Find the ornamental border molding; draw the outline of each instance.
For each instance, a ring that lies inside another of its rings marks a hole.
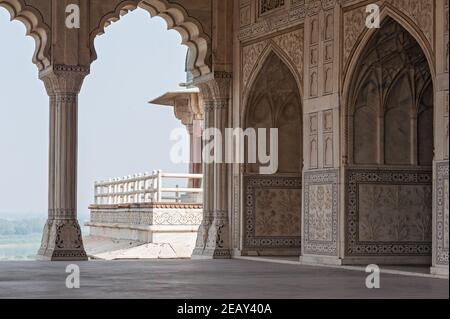
[[[436,220],[435,232],[436,246],[436,264],[440,265],[449,266],[449,249],[445,247],[445,238],[444,234],[445,230],[445,222],[447,225],[449,221],[445,219],[445,181],[449,181],[449,161],[444,161],[442,162],[436,162],[436,184],[435,188],[436,192],[435,196],[436,214],[435,216]]]
[[[304,173],[304,188],[303,211],[303,254],[333,256],[337,256],[338,250],[338,193],[339,169],[330,169],[332,170],[316,171],[309,171]],[[309,240],[309,190],[311,185],[332,185],[332,241],[317,241]]]

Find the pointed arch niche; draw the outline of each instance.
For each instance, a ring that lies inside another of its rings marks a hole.
[[[287,63],[273,49],[264,54],[265,58],[250,85],[244,113],[244,129],[254,128],[256,131],[261,128],[267,129],[265,138],[269,142],[269,128],[278,128],[278,168],[276,173],[271,175],[260,175],[260,167],[265,165],[258,162],[250,164],[248,155],[249,143],[245,143],[246,164],[244,166],[244,204],[245,208],[244,213],[245,225],[243,254],[256,253],[262,255],[300,255],[301,243],[301,184],[303,151],[302,146],[302,118],[301,95],[298,82]]]
[[[346,247],[346,254],[356,261],[362,257],[380,257],[385,262],[423,264],[431,263],[432,241],[432,171],[433,149],[433,92],[432,74],[426,56],[421,47],[412,35],[392,18],[386,16],[380,29],[374,32],[362,51],[354,70],[348,95],[348,140],[349,168],[347,172]]]

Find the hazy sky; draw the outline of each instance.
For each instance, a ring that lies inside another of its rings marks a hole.
[[[185,81],[184,65],[187,48],[181,45],[181,38],[176,31],[168,31],[165,21],[159,18],[151,18],[146,11],[138,9],[107,28],[106,33],[96,39],[98,60],[91,65],[91,73],[85,80],[79,99],[78,212],[81,221],[88,218],[88,206],[93,200],[93,182],[97,180],[160,169],[173,172],[187,172],[187,165],[171,163],[169,159],[170,148],[175,143],[170,140],[170,132],[182,124],[174,117],[172,108],[149,105],[148,101],[168,91],[178,89],[178,84]],[[25,27],[19,22],[10,22],[8,11],[0,7],[0,217],[47,216],[48,154],[48,99],[42,83],[38,78],[37,67],[30,61],[35,47],[33,38],[25,37]]]

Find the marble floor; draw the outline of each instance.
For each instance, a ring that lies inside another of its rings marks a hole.
[[[80,289],[68,289],[65,284],[67,275],[66,270],[67,262],[45,262],[41,261],[19,262],[0,262],[0,298],[181,298],[193,299],[202,298],[230,298],[234,299],[265,298],[438,298],[449,298],[449,280],[424,277],[406,276],[399,274],[381,273],[381,289],[367,289],[365,283],[367,274],[363,271],[344,269],[233,259],[235,260],[168,260],[124,261],[93,261],[76,263],[80,269]]]

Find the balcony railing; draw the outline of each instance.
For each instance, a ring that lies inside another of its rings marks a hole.
[[[202,185],[203,174],[182,174],[164,173],[161,171],[155,171],[151,174],[147,173],[143,174],[137,174],[130,176],[95,182],[95,205],[102,205],[132,204],[149,203],[173,202],[178,203],[184,202],[195,203],[201,203],[203,199],[201,195],[203,191],[202,187],[198,188],[180,187],[177,185],[174,187],[163,187],[164,181],[173,180],[184,180],[186,185],[192,184],[193,185],[198,184]],[[200,183],[188,183],[194,180],[200,180]]]

